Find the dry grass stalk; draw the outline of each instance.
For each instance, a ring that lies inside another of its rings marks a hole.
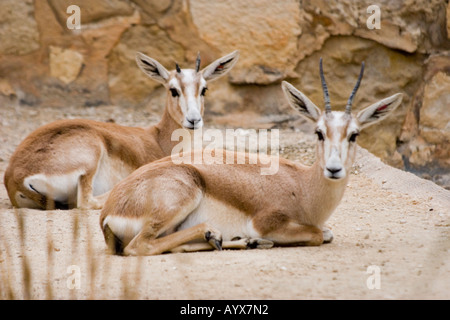
[[[22,267],[23,292],[23,299],[27,300],[31,300],[31,272],[26,253],[25,248],[25,238],[24,223],[24,219],[17,208],[14,208],[14,212],[18,226],[21,255]]]
[[[53,222],[49,217],[51,217],[51,213],[47,211],[46,216],[47,216],[46,223],[46,227],[47,235],[46,239],[47,247],[47,269],[46,292],[46,300],[53,300],[54,297],[53,292],[53,286],[52,282],[54,271],[53,267],[54,265],[54,246],[52,234],[53,228]]]
[[[96,287],[95,283],[97,266],[96,256],[93,249],[92,240],[92,235],[90,226],[88,213],[86,210],[82,210],[81,213],[84,219],[84,226],[85,224],[87,242],[86,247],[86,253],[87,257],[86,261],[87,265],[87,269],[89,274],[89,288],[88,299],[92,300],[96,298]]]
[[[3,243],[3,246],[0,246],[0,271],[1,279],[0,288],[0,298],[2,299],[11,300],[15,299],[13,288],[11,284],[11,278],[13,274],[11,270],[11,266],[12,264],[9,257],[11,257],[9,246],[7,240],[3,236],[5,233],[0,229],[0,243]]]
[[[79,245],[79,240],[80,236],[79,235],[80,227],[79,214],[78,210],[72,210],[71,214],[72,216],[72,244],[71,261],[71,265],[76,265],[76,262],[78,262],[78,257],[77,257]],[[70,291],[70,300],[75,300],[76,298],[75,293],[76,295],[76,291],[77,290],[68,288]]]

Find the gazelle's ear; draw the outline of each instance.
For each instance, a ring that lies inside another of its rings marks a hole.
[[[394,110],[399,106],[402,100],[403,94],[401,93],[397,93],[387,98],[383,99],[364,109],[359,112],[356,117],[362,129],[371,125],[385,118]]]
[[[201,71],[203,76],[206,81],[212,81],[217,79],[221,77],[231,70],[236,63],[239,57],[239,51],[235,51],[223,57],[216,60],[206,67]]]
[[[137,52],[136,56],[136,60],[137,64],[142,71],[148,76],[153,79],[163,84],[166,84],[169,78],[169,73],[166,68],[165,68],[158,62],[142,53]]]
[[[303,116],[307,119],[315,122],[320,118],[321,112],[319,108],[312,102],[301,92],[294,87],[294,86],[287,82],[283,80],[282,85],[283,91],[291,107],[298,111]]]

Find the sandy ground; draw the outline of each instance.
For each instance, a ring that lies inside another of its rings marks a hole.
[[[168,254],[149,257],[122,257],[107,255],[98,220],[100,211],[41,211],[12,208],[3,185],[0,186],[0,299],[120,299],[124,298],[141,299],[432,299],[450,299],[450,192],[428,181],[387,166],[365,150],[360,149],[344,199],[327,223],[334,233],[334,242],[318,247],[297,247],[254,250]],[[142,125],[156,122],[159,116],[148,110],[129,110],[117,107],[50,109],[42,108],[38,110],[24,107],[2,107],[0,117],[0,177],[4,173],[9,157],[21,140],[35,128],[52,120],[70,117],[90,118],[105,121],[109,119],[128,125]],[[281,131],[282,154],[290,159],[311,163],[314,153],[314,138],[306,134],[287,129]]]

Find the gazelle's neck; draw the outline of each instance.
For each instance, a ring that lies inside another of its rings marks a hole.
[[[310,198],[306,200],[307,205],[304,210],[307,211],[308,222],[319,227],[323,227],[323,225],[333,212],[340,202],[344,194],[348,181],[348,175],[344,178],[337,180],[333,180],[325,178],[323,169],[317,160],[312,166],[307,169],[305,182],[302,188],[309,188],[305,195]]]
[[[148,130],[152,131],[155,130],[156,139],[162,150],[166,156],[171,154],[171,152],[174,146],[180,142],[176,141],[171,141],[172,133],[176,130],[182,128],[180,124],[176,122],[170,114],[167,105],[160,121],[160,122],[153,127],[150,127]]]

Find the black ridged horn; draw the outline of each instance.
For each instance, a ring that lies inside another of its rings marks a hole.
[[[324,94],[325,106],[325,112],[327,113],[331,112],[331,107],[328,89],[326,84],[323,72],[322,59],[321,57],[320,60],[319,64],[320,70],[320,74],[322,85],[323,90]]]
[[[198,52],[196,62],[196,72],[199,72],[200,68],[201,60],[200,56],[200,52]]]
[[[348,100],[345,112],[348,114],[352,113],[351,112],[353,99],[360,85],[364,72],[365,63],[363,61],[362,63],[360,73],[356,84]]]
[[[178,64],[179,63],[175,63],[176,65],[176,69],[177,73],[181,73],[181,70]]]

